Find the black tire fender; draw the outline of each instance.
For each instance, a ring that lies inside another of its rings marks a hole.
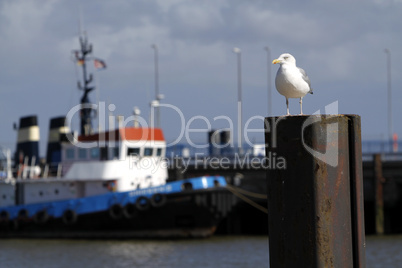
[[[136,203],[136,208],[140,211],[144,211],[148,210],[150,206],[150,202],[148,198],[144,196],[141,196],[137,198]]]
[[[4,210],[0,212],[0,222],[8,222],[10,218],[10,216],[8,212],[9,211]]]
[[[22,209],[18,212],[18,219],[21,220],[27,220],[29,217],[29,213],[27,209],[24,208]]]
[[[137,209],[136,204],[132,203],[127,203],[123,208],[123,215],[127,218],[132,218],[136,215],[137,211]]]
[[[166,195],[159,193],[153,194],[150,200],[152,206],[155,207],[160,207],[164,206],[167,200]]]
[[[78,218],[78,217],[77,213],[73,210],[72,209],[68,209],[64,211],[62,217],[63,223],[66,225],[72,225],[76,223]]]
[[[42,224],[47,222],[49,218],[49,216],[46,210],[44,209],[42,210],[38,210],[40,211],[36,212],[33,218],[35,223],[39,223]]]
[[[116,220],[120,219],[123,215],[123,209],[122,205],[115,203],[117,204],[113,204],[109,209],[109,215],[112,219]]]

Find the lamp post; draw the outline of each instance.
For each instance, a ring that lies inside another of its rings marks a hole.
[[[151,46],[154,50],[154,56],[155,74],[155,100],[158,100],[159,98],[159,81],[158,62],[158,48],[156,44],[152,44]],[[160,112],[159,107],[156,107],[156,112],[155,110],[156,116],[156,127],[160,127]]]
[[[267,46],[263,48],[267,51],[267,73],[268,99],[268,116],[272,116],[272,98],[271,73],[271,55],[270,48]]]
[[[241,74],[241,51],[239,48],[235,47],[234,49],[233,47],[233,52],[237,54],[237,70],[238,90],[238,144],[239,154],[241,155],[243,154],[242,143],[243,139],[242,120],[242,95]]]
[[[386,48],[384,51],[386,53],[387,57],[387,82],[388,102],[388,128],[388,134],[390,150],[391,152],[392,138],[392,133],[393,129],[392,124],[392,101],[391,82],[391,54],[390,50]]]

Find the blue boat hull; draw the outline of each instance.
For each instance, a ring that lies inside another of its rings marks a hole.
[[[85,238],[164,238],[206,237],[213,234],[223,218],[227,216],[237,201],[230,192],[226,190],[224,179],[220,177],[205,177],[201,178],[170,183],[170,192],[167,190],[158,192],[152,188],[124,193],[115,193],[109,196],[105,195],[83,200],[69,200],[71,208],[77,206],[75,210],[65,208],[64,202],[52,207],[61,207],[54,210],[52,214],[49,208],[45,214],[42,206],[36,207],[36,213],[32,211],[26,215],[18,215],[22,209],[27,209],[27,206],[8,207],[8,211],[11,216],[6,220],[2,220],[0,224],[0,237],[7,237]],[[86,212],[86,206],[92,206],[92,211]],[[180,189],[176,189],[176,185],[180,185]],[[115,198],[114,204],[110,202]],[[103,207],[102,203],[108,204]],[[40,204],[45,206],[50,204]]]

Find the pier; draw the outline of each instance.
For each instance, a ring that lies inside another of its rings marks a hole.
[[[402,208],[402,154],[398,153],[364,153],[362,157],[364,204],[365,215],[364,216],[366,234],[389,234],[402,233],[402,215],[399,213]],[[220,155],[221,156],[196,157],[189,157],[169,160],[171,164],[168,169],[170,178],[189,178],[197,176],[210,175],[220,175],[225,177],[229,184],[247,191],[267,196],[266,181],[266,168],[268,164],[264,162],[264,157],[247,154],[240,157]],[[232,221],[220,229],[225,233],[268,234],[266,214],[260,210],[250,207],[250,205],[242,201],[234,209]],[[250,199],[262,206],[267,206],[267,200],[250,196]],[[280,162],[278,155],[275,155],[276,160],[271,153],[271,164]],[[173,161],[183,161],[182,169],[178,169]],[[381,180],[376,179],[379,175],[378,170],[382,172]],[[375,205],[382,202],[382,206]],[[218,166],[221,161],[223,166]],[[176,175],[180,173],[180,177]]]

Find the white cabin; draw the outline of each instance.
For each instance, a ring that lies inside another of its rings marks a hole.
[[[115,180],[115,191],[127,191],[136,189],[162,185],[166,183],[167,177],[167,167],[164,159],[166,148],[166,143],[161,130],[148,128],[123,128],[112,131],[86,136],[79,137],[77,142],[73,143],[64,143],[62,146],[62,163],[63,177],[67,179],[94,181],[104,181]]]
[[[61,177],[56,177],[29,179],[18,179],[17,181],[22,182],[19,198],[18,203],[23,204],[36,203],[85,197],[114,192],[122,192],[156,186],[164,185],[168,177],[167,164],[165,159],[166,145],[161,129],[151,128],[124,128],[111,131],[99,133],[87,136],[81,136],[72,143],[63,141],[62,146]],[[10,205],[8,201],[2,200],[1,205]],[[15,192],[10,190],[10,194]]]

